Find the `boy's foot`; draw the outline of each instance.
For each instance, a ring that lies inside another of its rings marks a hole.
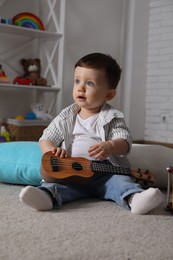
[[[51,198],[47,192],[35,187],[30,186],[26,186],[28,187],[23,188],[20,193],[19,196],[20,201],[29,206],[39,211],[43,211],[50,210],[53,208],[53,204]]]
[[[162,202],[163,202],[164,197],[161,191],[157,188],[150,188],[140,193],[135,193],[132,198],[130,205],[131,209],[131,213],[136,214],[142,215],[147,213],[158,206]]]

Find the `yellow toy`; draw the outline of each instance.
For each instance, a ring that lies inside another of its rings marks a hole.
[[[22,115],[18,115],[14,118],[17,120],[24,120],[26,118]]]
[[[10,135],[8,131],[6,130],[5,126],[1,126],[0,136],[3,136],[5,138],[6,142],[9,142],[10,140]]]

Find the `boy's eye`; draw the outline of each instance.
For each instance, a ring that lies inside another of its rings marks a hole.
[[[74,83],[75,81],[75,84],[79,84],[80,83],[79,79],[75,79]]]
[[[93,81],[88,81],[87,84],[89,86],[94,86],[95,85]]]

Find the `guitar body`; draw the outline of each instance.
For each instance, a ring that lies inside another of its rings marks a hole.
[[[80,184],[88,182],[95,174],[100,175],[107,174],[112,175],[116,174],[117,175],[124,175],[133,177],[138,180],[141,180],[146,183],[150,182],[154,182],[154,179],[147,169],[144,173],[139,169],[131,169],[127,167],[114,166],[110,163],[106,163],[105,161],[91,161],[87,159],[79,157],[62,157],[64,158],[54,156],[51,151],[46,153],[42,156],[41,175],[44,180],[49,183],[53,182],[54,183],[59,183],[63,184],[70,183],[80,183]]]
[[[56,158],[58,163],[58,170],[57,170],[53,168],[51,159],[52,157],[52,152],[48,152],[44,154],[42,158],[41,175],[46,182],[52,182],[65,184],[70,182],[75,183],[84,183],[88,181],[93,177],[94,173],[95,172],[92,172],[90,168],[91,162],[88,160],[84,158],[76,157],[63,157],[65,158],[58,157]]]

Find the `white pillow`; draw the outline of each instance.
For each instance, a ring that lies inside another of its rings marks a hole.
[[[140,168],[144,170],[148,169],[154,175],[155,179],[156,180],[154,184],[150,184],[144,187],[152,186],[157,187],[161,189],[167,189],[167,182],[168,176],[166,168],[169,166],[173,166],[173,149],[164,146],[158,145],[137,144],[133,144],[132,147],[131,153],[129,154],[129,158],[133,168]]]

